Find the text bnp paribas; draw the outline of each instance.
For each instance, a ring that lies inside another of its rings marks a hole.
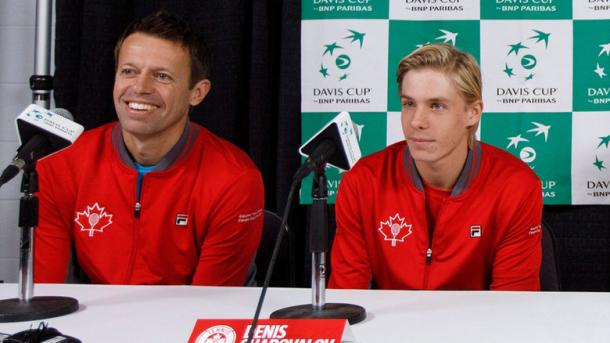
[[[555,5],[552,4],[557,0],[495,0],[496,5],[502,5],[498,8],[502,11],[525,11],[554,12],[557,10]]]
[[[415,11],[463,11],[463,6],[460,5],[461,0],[405,0],[406,5],[408,10]]]

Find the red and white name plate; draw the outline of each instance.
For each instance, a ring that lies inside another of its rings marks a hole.
[[[330,343],[351,342],[355,341],[346,319],[262,319],[257,322],[253,335],[252,343]],[[188,343],[246,343],[251,325],[251,319],[198,319],[189,339]]]

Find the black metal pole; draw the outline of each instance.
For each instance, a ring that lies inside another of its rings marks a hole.
[[[312,206],[310,212],[310,231],[309,250],[311,254],[311,260],[312,305],[315,310],[322,310],[325,304],[326,278],[326,255],[328,248],[328,213],[327,198],[328,194],[327,187],[327,179],[324,170],[324,165],[316,170],[312,186]]]
[[[34,229],[38,224],[38,199],[35,195],[37,188],[37,176],[35,168],[27,168],[30,170],[25,170],[23,176],[21,190],[24,193],[20,199],[20,203],[18,225],[21,229],[20,245],[19,272],[18,285],[19,283],[19,301],[29,302],[33,295],[33,246],[34,236],[33,238]]]
[[[38,225],[38,199],[35,194],[38,190],[38,182],[35,167],[36,161],[41,156],[30,156],[24,168],[21,190],[24,195],[20,198],[19,225],[21,229],[19,260],[20,264],[18,284],[19,290],[18,298],[0,300],[0,322],[6,322],[27,321],[54,317],[71,313],[77,311],[80,306],[75,298],[54,296],[34,297],[33,271],[34,241],[34,230]],[[50,96],[52,88],[52,78],[49,74],[50,68],[50,51],[52,10],[53,4],[52,0],[37,0],[36,13],[36,38],[34,74],[30,79],[30,87],[33,92],[33,103],[48,109],[50,105]]]
[[[50,71],[52,16],[53,0],[37,0],[36,5],[36,25],[35,48],[35,54],[34,73],[30,78],[30,88],[32,91],[32,103],[48,109],[50,108],[51,94],[53,87],[53,80]]]
[[[326,267],[326,255],[328,251],[328,218],[327,195],[327,183],[324,171],[326,166],[322,165],[317,169],[312,186],[312,195],[313,201],[310,216],[310,224],[309,228],[310,236],[309,249],[312,255],[312,304],[299,305],[285,308],[275,311],[269,316],[272,318],[332,318],[347,319],[350,324],[358,323],[366,318],[366,312],[364,308],[357,305],[341,303],[325,303]]]

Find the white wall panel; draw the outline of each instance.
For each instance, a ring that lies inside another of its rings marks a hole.
[[[0,168],[4,168],[14,156],[17,146],[17,138],[14,126],[14,119],[31,101],[31,92],[29,88],[29,78],[33,73],[35,37],[35,12],[36,0],[0,0]],[[21,175],[0,188],[0,280],[7,282],[17,282],[18,274],[18,259],[19,231],[17,227],[18,203]]]
[[[36,0],[0,0],[0,26],[35,26],[35,14]]]

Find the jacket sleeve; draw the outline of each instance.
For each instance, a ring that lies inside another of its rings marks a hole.
[[[331,253],[331,274],[329,288],[370,289],[371,278],[371,268],[362,223],[363,210],[361,205],[366,198],[359,192],[357,184],[348,172],[343,178],[340,184],[336,202],[336,219],[337,227]]]
[[[58,197],[55,193],[55,186],[60,179],[58,174],[56,179],[52,178],[54,172],[44,166],[49,166],[40,161],[37,167],[38,172],[39,190],[38,194],[39,202],[39,225],[34,231],[34,282],[39,283],[64,283],[67,271],[68,261],[71,245],[71,224],[68,212],[62,212],[62,208],[68,208],[60,204]]]
[[[212,210],[207,231],[202,243],[200,257],[192,281],[192,285],[235,286],[244,286],[250,264],[254,261],[261,236],[264,219],[264,188],[260,173],[254,169],[249,169],[236,179],[225,191],[220,197]]]
[[[540,281],[539,277],[541,258],[541,237],[542,233],[541,226],[543,201],[540,181],[536,178],[533,183],[521,184],[519,188],[526,191],[520,192],[513,188],[511,193],[516,197],[508,200],[509,204],[498,211],[507,221],[507,228],[494,255],[491,290],[511,290],[536,291],[540,289]],[[514,204],[513,210],[510,203]]]

